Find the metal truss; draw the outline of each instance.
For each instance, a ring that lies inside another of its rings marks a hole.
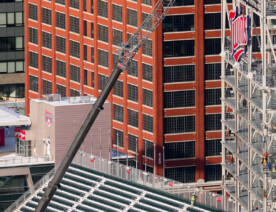
[[[227,36],[230,29],[226,29],[226,20],[229,15],[228,7],[226,0],[222,0],[221,6],[222,12],[222,79],[222,130],[222,152],[222,168],[224,196],[227,193],[233,198],[236,203],[235,211],[272,211],[276,209],[276,140],[276,58],[275,54],[276,44],[276,1],[272,0],[233,0],[233,10],[238,6],[243,6],[244,9],[243,14],[249,17],[250,32],[251,38],[247,46],[247,53],[242,54],[237,63],[231,52],[231,38]],[[256,36],[260,53],[253,52],[252,35]],[[260,26],[256,26],[254,16],[259,18],[260,22]]]

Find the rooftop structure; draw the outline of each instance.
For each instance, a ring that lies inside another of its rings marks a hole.
[[[223,185],[224,191],[230,195],[236,203],[235,211],[275,211],[275,179],[274,174],[275,170],[276,144],[276,86],[275,39],[274,41],[275,31],[276,12],[275,1],[270,0],[262,1],[256,0],[252,1],[242,0],[235,0],[233,3],[233,11],[229,10],[226,1],[222,1],[222,21],[223,25],[222,38],[222,119],[223,139],[222,141],[223,147],[222,151],[223,155],[222,163],[223,167]],[[229,23],[231,32],[230,34],[225,23]]]
[[[0,127],[7,126],[12,126],[31,125],[31,121],[30,118],[23,115],[17,113],[10,109],[4,107],[0,107]]]

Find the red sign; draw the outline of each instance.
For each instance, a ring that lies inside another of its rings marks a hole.
[[[50,126],[52,122],[53,117],[52,114],[53,113],[51,113],[46,110],[45,113],[45,121],[47,122],[48,126]]]
[[[25,140],[25,131],[17,128],[15,128],[15,137]]]
[[[242,13],[242,7],[240,7],[236,6],[236,11],[230,11],[229,16],[229,23],[231,31],[231,52],[234,57],[237,63],[241,55],[247,51],[247,46],[249,39],[250,35],[249,24],[249,17],[247,16],[243,16]]]

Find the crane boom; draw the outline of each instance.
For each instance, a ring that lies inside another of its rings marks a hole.
[[[111,91],[115,83],[119,77],[122,71],[126,70],[131,61],[141,46],[149,37],[152,33],[158,26],[165,17],[176,0],[158,0],[151,13],[147,17],[142,24],[133,35],[129,39],[126,44],[123,44],[121,49],[119,52],[119,58],[117,66],[115,67],[104,88],[100,94],[73,141],[70,147],[62,161],[53,178],[49,183],[47,188],[39,202],[35,210],[37,212],[41,212],[45,210],[51,200],[71,162],[93,124],[102,108],[104,103]]]

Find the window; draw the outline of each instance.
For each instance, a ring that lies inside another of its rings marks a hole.
[[[222,150],[221,141],[220,139],[216,139],[214,140],[206,140],[205,143],[205,155],[208,156],[220,156]]]
[[[91,22],[91,38],[94,38],[94,24],[95,23]]]
[[[173,6],[175,7],[176,6],[181,6],[194,5],[194,0],[179,0],[175,1],[175,2]]]
[[[221,63],[216,63],[212,64],[205,64],[205,80],[220,80],[221,72]]]
[[[80,56],[80,47],[79,43],[74,41],[70,40],[70,54],[71,56],[79,58]]]
[[[98,50],[99,56],[99,65],[103,66],[108,68],[108,52],[100,49]]]
[[[169,57],[179,57],[190,56],[194,56],[195,52],[195,48],[194,45],[195,41],[193,40],[182,40],[178,41],[167,41],[163,42],[163,54],[164,58]]]
[[[219,38],[213,38],[209,39],[205,39],[205,55],[209,55],[220,54],[221,50],[221,39]]]
[[[65,29],[65,14],[57,12],[56,13],[56,27],[60,28]]]
[[[143,63],[142,65],[143,73],[143,80],[146,80],[152,82],[153,75],[152,72],[152,67],[153,66],[149,65]]]
[[[152,0],[142,0],[142,2],[143,4],[152,5]]]
[[[56,36],[56,51],[60,52],[65,54],[66,52],[66,39],[62,37]]]
[[[166,32],[170,32],[187,31],[194,31],[194,15],[192,14],[188,14],[190,15],[180,15],[166,16],[163,22],[163,31]]]
[[[117,80],[114,86],[114,88],[113,95],[121,97],[123,97],[123,82],[118,80]]]
[[[205,115],[205,130],[208,131],[221,130],[221,114],[207,114],[209,115]]]
[[[142,13],[142,22],[144,23],[145,20],[148,19],[146,23],[148,23],[143,25],[143,29],[147,30],[151,30],[152,28],[152,16],[150,16],[150,15],[146,13]]]
[[[51,10],[44,8],[42,8],[42,23],[50,25],[52,24],[51,21]]]
[[[59,4],[65,5],[65,0],[56,0],[55,2]]]
[[[56,60],[56,66],[57,72],[56,72],[58,76],[60,76],[66,78],[66,63],[62,61]]]
[[[65,87],[61,85],[57,84],[57,93],[61,95],[61,97],[66,97],[66,87]]]
[[[79,9],[79,1],[77,0],[70,0],[70,7],[77,9]]]
[[[254,24],[255,22],[255,26],[258,27],[260,26],[260,17],[254,13],[253,14],[253,22],[254,20],[253,26],[254,28]]]
[[[28,12],[29,16],[29,19],[37,20],[37,5],[29,4],[29,14]]]
[[[150,141],[143,139],[143,148],[144,146],[143,151],[143,155],[144,155],[148,158],[153,158],[153,143],[154,142]]]
[[[119,121],[119,122],[123,122],[124,113],[123,112],[123,107],[119,105],[114,104],[113,119]]]
[[[143,104],[149,106],[149,107],[153,107],[153,92],[151,90],[143,89]]]
[[[211,181],[216,181],[221,180],[222,174],[222,168],[220,164],[216,164],[218,165],[206,165],[205,168],[205,175],[206,173],[205,180],[206,182]]]
[[[94,80],[95,80],[94,76],[94,72],[91,72],[91,87],[94,88]]]
[[[38,54],[33,52],[30,52],[29,50],[29,66],[34,68],[38,69]]]
[[[0,85],[0,96],[5,97],[20,98],[24,98],[25,92],[25,85],[23,84],[17,84],[15,85]]]
[[[52,73],[52,58],[48,57],[43,55],[42,58],[43,71],[50,73]]]
[[[124,141],[123,143],[124,137],[124,133],[122,131],[115,129],[113,129],[114,134],[114,138],[113,145],[116,145],[123,148],[124,146]]]
[[[138,87],[134,85],[128,84],[128,100],[135,101],[133,102],[138,102]]]
[[[165,134],[174,133],[180,133],[195,132],[195,116],[181,116],[179,117],[168,117],[164,118],[164,130]]]
[[[38,92],[38,78],[34,76],[30,75],[29,74],[30,84],[30,90],[36,92]]]
[[[221,14],[219,13],[206,13],[208,14],[204,14],[204,20],[209,20],[204,22],[204,26],[205,30],[208,30],[221,29]]]
[[[79,18],[71,16],[70,17],[70,31],[75,33],[79,34]]]
[[[52,94],[52,82],[45,80],[43,80],[43,95],[50,94]]]
[[[143,114],[143,130],[150,132],[153,132],[153,117],[145,114]]]
[[[80,96],[80,92],[76,90],[72,89],[70,89],[70,96],[72,97],[76,96]]]
[[[167,83],[182,82],[195,81],[195,66],[193,65],[183,65],[179,66],[174,66],[164,67],[164,72],[163,70],[164,78],[164,82]]]
[[[129,69],[127,72],[127,74],[131,76],[138,77],[138,62],[134,60],[133,60],[130,62]]]
[[[87,0],[84,0],[83,3],[83,8],[84,12],[87,12]],[[93,1],[94,0],[92,0],[92,1]],[[93,4],[93,3],[92,2],[92,4]]]
[[[84,36],[87,36],[87,21],[85,19],[83,22],[84,30],[83,28],[84,33],[83,31]]]
[[[165,143],[165,159],[175,159],[188,158],[195,157],[195,141],[188,141],[184,142],[181,142]]]
[[[93,0],[91,0],[91,14],[93,14],[94,10],[94,5]]]
[[[127,24],[132,26],[137,27],[137,11],[129,9],[127,9]]]
[[[10,61],[0,62],[0,74],[19,73],[23,73],[24,71],[24,61],[19,60],[17,61]]]
[[[42,34],[42,46],[50,49],[52,48],[52,35],[49,33],[43,31]]]
[[[192,167],[185,167],[169,168],[165,168],[165,177],[171,179],[178,181],[178,182],[187,183],[195,182],[195,174],[196,170],[195,166],[190,166]]]
[[[123,33],[121,31],[114,29],[113,30],[113,45],[120,46],[121,46],[121,45],[123,41]]]
[[[215,89],[206,89],[205,92],[205,104],[206,106],[211,105],[220,105],[221,103],[221,88],[217,88]]]
[[[94,47],[91,47],[91,63],[94,63]]]
[[[152,56],[152,41],[148,39],[144,41],[142,45],[142,53],[149,56]]]
[[[99,32],[98,36],[100,36],[97,38],[101,41],[108,43],[108,27],[102,25],[98,25]]]
[[[128,125],[138,128],[138,112],[130,109],[128,109]]]
[[[118,58],[119,59],[118,55],[114,54],[113,55],[113,67],[116,67],[118,62]]]
[[[99,90],[103,90],[107,82],[108,78],[107,76],[99,74]]]
[[[164,92],[164,108],[169,108],[186,107],[191,107],[195,106],[195,91],[193,90],[188,90],[186,91],[178,91],[168,92]]]
[[[221,2],[221,0],[204,0],[204,4],[220,4]],[[232,3],[232,0],[227,0],[227,3]]]
[[[37,29],[33,28],[29,28],[29,42],[31,43],[38,44],[38,33]]]
[[[122,7],[118,5],[113,4],[112,7],[113,5],[113,20],[120,22],[122,22]]]
[[[257,36],[253,36],[251,37],[252,39],[252,51],[255,52],[260,52],[260,48],[258,42]],[[260,36],[259,35],[259,40],[261,40]]]
[[[20,51],[24,50],[24,41],[23,43],[24,37],[0,37],[0,52],[16,51]]]
[[[98,7],[98,15],[103,17],[108,18],[108,3],[104,1],[100,0],[99,0]]]
[[[129,150],[134,152],[138,153],[138,137],[130,134],[128,134],[128,143],[129,141],[128,148]]]
[[[24,25],[23,18],[23,12],[10,12],[8,13],[0,13],[0,27],[22,27]]]
[[[77,82],[80,82],[80,68],[76,66],[72,65],[70,65],[70,80]]]
[[[88,86],[87,85],[87,71],[88,70],[84,69],[84,85]]]
[[[146,165],[145,167],[145,164],[143,164],[143,169],[141,170],[146,170],[146,172],[151,173],[153,173],[153,167],[151,166]]]

